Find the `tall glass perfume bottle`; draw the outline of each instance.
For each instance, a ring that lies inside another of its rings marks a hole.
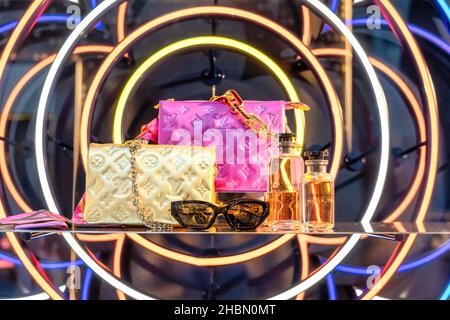
[[[328,150],[323,151],[309,151],[304,153],[306,172],[304,177],[303,194],[303,227],[306,229],[319,230],[317,231],[332,229],[334,225],[334,181],[332,175],[326,171],[328,160]]]
[[[295,134],[289,133],[283,133],[278,135],[279,141],[279,154],[273,158],[270,163],[269,190],[268,196],[270,207],[270,215],[267,222],[273,230],[293,230],[298,229],[301,225],[301,198],[304,170],[304,163],[299,150],[296,144]]]

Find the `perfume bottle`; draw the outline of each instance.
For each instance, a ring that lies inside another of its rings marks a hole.
[[[295,135],[291,133],[283,133],[278,135],[279,143],[279,153],[270,161],[269,176],[269,190],[268,195],[270,207],[270,213],[267,224],[274,230],[293,230],[298,229],[301,225],[301,198],[304,170],[304,163],[296,143]]]
[[[306,172],[304,177],[303,192],[303,228],[310,229],[318,231],[332,229],[334,225],[334,181],[332,175],[326,171],[328,160],[328,150],[323,151],[308,151],[304,153]]]

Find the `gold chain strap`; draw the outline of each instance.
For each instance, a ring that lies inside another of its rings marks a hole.
[[[136,159],[136,155],[138,151],[141,146],[147,144],[146,140],[135,139],[125,142],[129,147],[131,158],[130,156],[131,172],[130,170],[131,175],[132,189],[134,199],[133,203],[136,208],[137,214],[139,218],[143,223],[147,227],[159,231],[172,231],[174,227],[170,224],[155,222],[146,214],[141,204],[139,191],[137,185],[137,177],[138,173]]]
[[[264,133],[268,134],[270,136],[274,135],[269,129],[267,125],[261,118],[254,114],[250,113],[245,110],[244,101],[240,96],[235,90],[227,90],[223,95],[219,96],[213,95],[208,101],[217,101],[221,102],[227,106],[233,114],[235,114],[240,117],[242,122],[251,129],[255,131],[257,134]],[[310,110],[309,106],[301,102],[290,102],[286,102],[286,109],[296,109],[304,111]],[[159,109],[161,104],[157,104],[154,108]],[[166,100],[170,101],[176,101],[172,98]]]
[[[238,115],[244,123],[247,126],[258,134],[262,133],[266,133],[269,135],[274,135],[270,132],[266,123],[261,119],[257,116],[251,113],[248,113],[245,109],[243,100],[235,90],[228,90],[221,96],[214,96],[210,98],[210,101],[219,101],[225,104],[230,110],[234,114]]]

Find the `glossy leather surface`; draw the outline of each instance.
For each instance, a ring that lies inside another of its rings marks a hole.
[[[173,144],[215,146],[216,150],[218,171],[215,182],[216,192],[266,192],[268,187],[268,168],[271,157],[277,150],[277,146],[270,143],[270,139],[264,138],[254,139],[255,133],[246,127],[237,115],[232,113],[222,102],[196,101],[161,101],[160,106],[158,126],[158,144]],[[266,123],[271,132],[285,132],[284,118],[285,101],[245,101],[245,110],[257,116]]]

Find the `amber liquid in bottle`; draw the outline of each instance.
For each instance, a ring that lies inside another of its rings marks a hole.
[[[304,177],[303,198],[303,228],[318,231],[332,229],[334,225],[334,183],[333,178],[330,174],[326,172],[326,166],[329,161],[323,160],[307,160],[305,162],[307,170]]]
[[[268,195],[270,208],[270,214],[266,223],[275,231],[282,230],[293,230],[298,229],[301,225],[301,197],[304,169],[304,164],[300,154],[295,147],[294,137],[289,134],[284,134],[285,141],[280,138],[280,152],[278,156],[272,159],[270,166],[269,187],[269,191]]]

